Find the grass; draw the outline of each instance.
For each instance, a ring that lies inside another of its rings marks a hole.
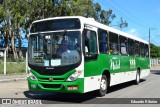
[[[7,62],[6,67],[6,74],[24,74],[26,71],[26,63],[24,62]],[[0,62],[0,74],[4,74],[4,63]]]

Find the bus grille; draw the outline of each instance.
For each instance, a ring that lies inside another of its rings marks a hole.
[[[56,82],[61,81],[65,81],[65,79],[63,78],[52,78],[52,81],[58,81]],[[39,81],[49,81],[49,78],[38,78]]]
[[[61,86],[61,84],[40,84],[45,88],[60,88]]]

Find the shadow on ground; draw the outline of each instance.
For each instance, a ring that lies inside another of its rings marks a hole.
[[[152,70],[151,73],[153,74],[160,75],[160,70]]]
[[[108,93],[112,93],[116,91],[121,91],[119,90],[124,89],[130,87],[134,85],[136,85],[135,82],[136,81],[131,81],[129,82],[128,82],[116,85],[109,88]],[[141,79],[140,82],[140,84],[144,82],[145,81],[147,81],[145,79]]]
[[[27,98],[36,99],[42,100],[46,102],[45,103],[49,104],[52,103],[50,104],[59,103],[83,103],[87,101],[88,102],[91,100],[95,99],[97,96],[96,91],[87,93],[85,94],[79,94],[63,93],[53,93],[49,92],[37,91],[38,92],[30,91],[25,91],[24,94]]]

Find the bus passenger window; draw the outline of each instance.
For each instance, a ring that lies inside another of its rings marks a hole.
[[[145,44],[145,54],[144,52],[145,57],[149,57],[149,48],[147,44]]]
[[[85,48],[86,46],[88,48],[88,52],[91,53],[97,53],[97,46],[96,37],[96,33],[93,31],[87,31],[85,42]]]
[[[140,56],[144,57],[145,56],[144,53],[145,53],[144,50],[144,44],[142,43],[140,43]]]
[[[135,55],[138,56],[140,55],[140,43],[136,41],[135,44]]]
[[[87,60],[97,59],[97,53],[98,55],[97,48],[97,43],[96,32],[89,30],[87,30],[85,36],[85,55]]]
[[[128,49],[129,55],[134,55],[134,41],[132,39],[128,39]]]
[[[100,29],[98,29],[98,34],[99,48],[99,52],[103,54],[104,53],[108,53],[108,35],[107,31]]]
[[[120,36],[119,40],[120,38],[120,51],[122,55],[127,55],[128,53],[128,39],[126,37]]]
[[[118,39],[118,35],[111,32],[109,32],[109,44],[110,48],[109,52],[112,54],[119,54],[119,50]]]

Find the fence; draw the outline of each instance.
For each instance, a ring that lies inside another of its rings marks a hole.
[[[160,59],[158,58],[151,58],[150,61],[151,66],[156,66],[160,64]]]
[[[7,55],[10,57],[6,58],[6,49],[0,49],[0,74],[5,74],[3,75],[10,74],[22,74],[26,73],[26,58],[22,59],[20,59],[14,60],[13,55]]]
[[[4,48],[0,49],[0,73],[2,70],[3,67],[4,69],[4,74],[6,74],[6,52],[8,48]]]

